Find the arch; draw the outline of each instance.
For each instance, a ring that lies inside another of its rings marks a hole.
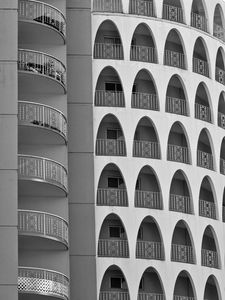
[[[204,299],[213,300],[222,300],[221,292],[220,289],[219,284],[217,279],[214,275],[210,275],[207,280],[205,287],[204,295]],[[209,286],[210,284],[211,286],[210,288]],[[208,288],[207,286],[208,285]]]
[[[117,165],[112,163],[108,163],[104,168],[101,173],[98,183],[97,194],[97,201],[96,201],[98,206],[123,206],[127,207],[128,205],[128,201],[127,190],[125,182],[123,175],[121,171]]]
[[[106,114],[103,118],[100,123],[97,134],[96,143],[96,155],[118,156],[126,156],[126,145],[123,130],[120,123],[118,119],[115,115],[111,114]]]
[[[204,168],[211,169],[209,170],[214,170],[216,169],[215,158],[215,153],[213,148],[213,144],[211,136],[207,128],[203,128],[200,133],[198,141],[197,150],[197,166]]]
[[[217,121],[218,126],[224,129],[225,129],[225,93],[223,90],[220,94],[219,98],[218,107],[218,123]]]
[[[106,66],[101,72],[98,77],[95,90],[95,106],[102,106],[121,107],[125,107],[125,100],[123,88],[121,79],[117,71],[117,70],[110,66]]]
[[[151,17],[156,17],[155,10],[154,0],[148,0],[143,2],[139,0],[129,0],[129,14],[141,15]]]
[[[154,78],[153,77],[149,70],[145,69],[141,69],[137,74],[134,81],[132,91],[132,96],[131,107],[134,108],[153,110],[159,111],[159,106],[158,93]]]
[[[212,105],[210,95],[208,89],[208,88],[204,82],[200,82],[197,88],[195,98],[195,118],[211,123],[213,122],[213,118]]]
[[[211,71],[210,67],[209,54],[206,44],[203,38],[202,37],[198,37],[196,40],[193,51],[193,72],[194,72],[207,77],[210,77]]]
[[[204,1],[200,0],[193,0],[192,4],[191,13],[191,26],[203,31],[207,32],[208,30],[208,24],[207,19],[208,21],[208,15],[206,9],[206,7]]]
[[[224,51],[222,47],[219,47],[217,51],[216,61],[215,72],[215,80],[224,85],[225,85],[225,65],[224,63],[225,59],[225,55]]]
[[[156,159],[160,159],[161,155],[160,150],[160,145],[157,130],[154,124],[150,118],[146,116],[143,116],[139,121],[136,127],[136,128],[134,136],[133,149],[133,156],[136,157],[142,157]]]
[[[197,299],[196,292],[195,288],[194,283],[190,274],[185,269],[178,274],[174,288],[174,299],[178,298],[193,299]]]
[[[122,0],[111,1],[107,1],[101,0],[102,1],[97,0],[93,0],[93,11],[101,12],[118,13],[123,13],[123,7]]]
[[[215,7],[213,18],[213,36],[217,37],[217,38],[222,40],[223,42],[225,37],[224,34],[225,23],[223,10],[220,4],[218,2]]]
[[[183,9],[184,7],[182,1],[178,0],[164,0],[163,3],[163,14],[162,12],[163,19],[166,19],[171,21],[180,23],[184,23],[184,16]]]
[[[118,29],[118,28],[114,22],[108,19],[102,22],[99,27],[95,37],[94,50],[94,58],[97,59],[108,59],[123,60],[124,58],[122,41],[120,33]]]
[[[209,176],[205,176],[202,181],[200,188],[199,197],[199,215],[205,217],[213,219],[218,219],[218,207],[216,199],[216,194],[214,186],[210,177]]]

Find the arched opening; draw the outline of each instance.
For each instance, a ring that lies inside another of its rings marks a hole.
[[[207,58],[206,47],[203,43],[203,39],[198,37],[195,43],[193,54],[193,72],[197,73],[204,76],[209,77],[209,63]]]
[[[174,294],[173,299],[176,300],[182,300],[182,299],[186,300],[190,300],[197,299],[195,296],[195,292],[192,281],[190,278],[190,275],[185,271],[181,271],[183,272],[180,272],[176,280],[176,281],[174,289]]]
[[[205,176],[201,184],[199,196],[199,215],[205,217],[213,219],[217,219],[217,208],[215,202],[212,184],[208,176]]]
[[[224,175],[225,175],[225,139],[224,137],[221,144],[220,157],[220,173]]]
[[[159,109],[159,104],[157,92],[154,80],[147,70],[143,69],[141,70],[140,70],[136,76],[133,86],[132,91],[132,96],[131,107],[134,108],[143,109],[154,110],[158,111]]]
[[[123,89],[121,81],[115,69],[111,67],[105,67],[101,72],[98,78],[98,79],[95,92],[95,106],[101,106],[120,107],[124,107],[125,105],[125,101]]]
[[[122,175],[121,172],[118,167],[114,164],[111,163],[104,167],[104,168],[99,179],[97,193],[97,205],[100,206],[128,206],[128,199],[126,186]]]
[[[156,63],[157,61],[157,53],[154,40],[151,32],[147,25],[143,23],[142,23],[137,26],[133,35],[131,43],[130,56],[130,60],[133,61],[139,61],[151,63]]]
[[[202,242],[202,252],[201,254],[202,258],[201,262],[202,266],[204,266],[212,268],[219,268],[219,258],[218,251],[215,240],[213,231],[212,230],[211,226],[207,226],[207,227],[204,232]]]
[[[215,80],[224,85],[225,85],[225,75],[224,58],[224,52],[222,48],[223,47],[220,47],[217,52],[216,62],[215,75]]]
[[[219,39],[221,39],[223,42],[225,37],[224,34],[224,17],[222,9],[220,4],[217,4],[215,8],[214,14],[213,31],[213,35]]]
[[[142,157],[156,159],[160,159],[160,145],[158,140],[158,136],[154,125],[150,119],[146,117],[143,117],[139,122],[136,128],[134,137],[133,148],[133,156],[136,157]]]
[[[122,4],[122,0],[94,0],[93,3],[93,11],[102,12],[118,13],[122,13],[123,11]]]
[[[140,171],[136,182],[135,193],[135,207],[147,208],[152,209],[162,209],[162,197],[161,190],[160,188],[158,179],[155,173],[152,168],[148,166],[144,166]]]
[[[145,16],[154,17],[155,16],[154,9],[154,1],[152,0],[130,0],[129,3],[129,12],[130,14],[141,15]]]
[[[188,142],[184,130],[179,122],[175,122],[171,128],[169,135],[168,141],[167,152],[167,160],[176,162],[189,164],[190,162],[190,153],[188,145]]]
[[[197,166],[204,168],[211,169],[209,170],[214,170],[214,161],[211,144],[209,138],[209,134],[207,130],[206,129],[202,129],[198,140],[197,151]]]
[[[181,5],[180,0],[164,0],[163,3],[163,19],[165,19],[176,22],[183,23],[183,10]]]
[[[205,11],[202,0],[193,0],[192,4],[191,15],[191,26],[201,30],[207,32],[207,20]]]
[[[220,300],[221,298],[219,296],[219,290],[218,292],[219,285],[218,285],[214,276],[215,275],[210,275],[206,283],[204,294],[204,299],[211,300]]]
[[[170,197],[169,210],[183,213],[192,214],[193,212],[193,205],[191,195],[189,188],[189,183],[188,185],[187,180],[184,175],[183,171],[179,170],[174,174],[171,184],[170,189]]]
[[[97,32],[95,40],[94,49],[94,58],[97,59],[107,59],[122,60],[123,58],[123,48],[119,32],[115,24],[110,20],[105,20],[100,26]]]
[[[114,115],[110,114],[107,114],[102,120],[99,126],[96,143],[96,155],[118,156],[126,156],[126,148],[124,136],[121,126],[118,120]]]
[[[98,243],[98,256],[101,257],[119,257],[128,258],[129,256],[129,250],[127,237],[124,226],[123,225],[120,219],[117,215],[113,214],[109,214],[105,219],[101,227]]]
[[[195,118],[211,123],[212,123],[212,115],[208,97],[208,93],[207,95],[205,84],[201,83],[198,86],[196,93],[195,100]]]
[[[219,98],[218,111],[218,126],[224,129],[225,129],[225,93],[223,92],[222,91]]]

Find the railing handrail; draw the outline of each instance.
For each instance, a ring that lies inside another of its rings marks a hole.
[[[189,196],[177,194],[170,193],[170,198],[171,196],[174,197],[179,197],[180,199],[180,197],[184,199],[188,199],[188,200],[192,198]]]
[[[33,210],[22,209],[18,209],[18,212],[22,212],[35,213],[47,215],[55,217],[63,221],[68,225],[68,222],[63,218],[58,215],[46,212]]]
[[[103,90],[95,90],[95,93],[100,93],[98,92],[105,93],[111,93],[120,94],[124,94],[124,92],[122,91],[117,91],[109,90],[105,90],[101,89]]]
[[[214,202],[202,199],[199,199],[200,202],[202,202],[210,204],[211,207],[216,207],[216,204]]]
[[[131,48],[139,48],[150,49],[154,51],[155,51],[155,47],[151,46],[139,45],[131,45]]]
[[[145,240],[137,240],[137,243],[142,244],[149,244],[163,246],[162,242],[153,241]]]
[[[62,275],[64,277],[69,281],[69,279],[66,275],[61,272],[55,271],[51,269],[41,268],[37,267],[33,267],[19,266],[18,269],[20,270],[24,269],[24,270],[28,269],[29,270],[36,270],[40,271],[49,272],[56,274]]]
[[[106,190],[107,191],[112,190],[115,191],[113,190],[118,191],[127,191],[126,188],[99,188],[96,190],[104,190],[102,191]]]
[[[142,143],[155,144],[160,145],[160,143],[158,142],[146,140],[136,140],[135,138],[134,142],[136,142],[140,143],[138,142]]]
[[[179,10],[183,11],[182,8],[182,7],[177,6],[164,3],[163,6],[175,8],[181,9]]]
[[[135,192],[144,193],[149,193],[159,195],[161,196],[161,192],[159,191],[144,190],[137,190],[136,188]]]
[[[192,245],[186,245],[182,244],[172,243],[172,245],[171,243],[172,247],[178,248],[182,247],[193,250],[193,249]]]
[[[174,144],[168,144],[168,146],[172,148],[177,148],[175,147],[181,148],[187,150],[188,150],[188,147],[186,146],[182,146]]]
[[[28,101],[18,100],[18,103],[31,104],[31,105],[34,104],[34,105],[46,107],[57,112],[64,117],[65,120],[66,118],[62,111],[59,110],[51,106],[41,103]]]
[[[178,98],[176,97],[166,96],[167,99],[176,100],[178,100],[186,104],[187,100],[186,102],[186,99]]]

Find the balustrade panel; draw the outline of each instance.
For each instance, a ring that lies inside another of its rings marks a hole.
[[[163,260],[164,258],[162,247],[162,245],[160,242],[146,241],[139,241],[138,239],[136,246],[136,258],[146,259],[150,259]]]
[[[211,117],[211,112],[210,107],[197,103],[195,103],[195,118],[211,123],[212,122]]]
[[[135,61],[139,61],[152,63],[156,63],[156,57],[155,48],[151,47],[135,45],[131,45],[130,60]]]
[[[138,295],[138,300],[165,300],[165,296],[163,294],[153,293],[149,293],[139,292]]]
[[[163,5],[163,18],[168,20],[176,22],[183,23],[183,13],[182,8],[170,5],[164,4]]]
[[[150,110],[154,110],[158,111],[159,109],[159,107],[158,98],[156,94],[152,94],[136,92],[133,92],[132,94],[132,98],[131,107],[133,108],[146,109]]]
[[[100,239],[98,243],[98,256],[101,257],[129,257],[129,253],[128,242],[127,240],[112,240]]]
[[[222,84],[225,85],[225,70],[221,69],[217,67],[216,68],[216,72],[215,77],[216,81],[217,81]]]
[[[124,140],[106,139],[97,139],[96,144],[96,155],[122,156],[126,156],[126,149],[125,142]]]
[[[159,143],[155,142],[148,141],[144,141],[134,140],[133,149],[133,156],[136,157],[142,157],[156,159],[160,159],[160,148]]]
[[[126,189],[113,189],[109,188],[105,189],[101,188],[98,188],[97,193],[97,205],[104,206],[128,206],[128,200],[127,193]]]
[[[109,59],[122,60],[123,58],[123,49],[121,44],[102,43],[95,43],[94,48],[94,58],[97,59]]]
[[[125,107],[125,103],[124,94],[123,92],[114,91],[96,90],[95,95],[95,106],[100,106],[119,107]]]
[[[125,291],[124,292],[116,291],[101,291],[99,296],[99,300],[113,300],[111,299],[116,300],[130,300],[129,293]]]
[[[208,62],[197,58],[195,57],[193,57],[193,72],[197,73],[204,76],[209,77],[209,69]]]
[[[175,145],[168,144],[168,148],[167,157],[168,160],[177,162],[189,164],[190,163],[189,158],[189,152],[187,147],[186,147]]]
[[[218,256],[217,252],[211,250],[203,249],[202,250],[202,264],[203,266],[215,268],[219,268]]]
[[[171,66],[183,69],[185,69],[185,57],[183,53],[179,52],[177,52],[169,50],[165,50],[164,59],[165,66],[166,65]]]
[[[219,39],[223,41],[225,41],[225,31],[222,26],[218,25],[219,24],[214,23],[213,35]]]
[[[186,116],[188,115],[187,110],[187,105],[186,100],[172,97],[167,96],[166,99],[166,112],[182,115]]]
[[[200,199],[199,202],[199,215],[205,217],[213,219],[216,219],[216,207],[214,203],[212,202]]]
[[[172,244],[171,251],[171,260],[173,261],[185,263],[189,263],[193,264],[194,262],[194,258],[193,249],[191,246],[176,244]]]
[[[225,175],[225,160],[224,159],[220,159],[220,173],[224,175]]]
[[[207,32],[207,22],[206,18],[202,15],[195,13],[192,12],[191,15],[191,26],[201,30]]]
[[[121,0],[94,0],[93,6],[93,10],[95,11],[102,12],[122,13],[122,4]]]
[[[213,158],[212,154],[198,150],[197,153],[197,166],[205,168],[212,170],[214,170],[213,162]]]
[[[141,15],[152,17],[154,17],[153,2],[154,1],[148,0],[150,1],[144,0],[130,0],[129,11],[130,14]]]
[[[185,196],[181,195],[170,194],[170,209],[171,211],[175,211],[184,213],[191,214],[192,212],[191,204],[191,200],[189,196]]]
[[[149,208],[152,209],[162,209],[162,203],[161,194],[160,192],[146,191],[136,190],[135,193],[135,207]]]
[[[224,129],[225,129],[225,114],[224,114],[220,112],[218,112],[218,126]]]

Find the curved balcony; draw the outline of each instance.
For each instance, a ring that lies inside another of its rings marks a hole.
[[[169,161],[173,161],[175,162],[188,164],[190,163],[189,156],[189,152],[187,147],[180,146],[178,145],[174,145],[168,144],[168,147],[167,158]]]
[[[192,12],[191,15],[191,26],[203,31],[207,32],[207,20],[204,16],[197,13]]]
[[[185,69],[185,57],[183,53],[169,50],[166,49],[165,51],[164,58],[165,65],[179,68],[184,69]]]
[[[152,0],[148,1],[144,0],[130,0],[129,11],[130,14],[141,15],[150,17],[154,17],[153,1]]]
[[[202,151],[198,150],[197,153],[197,166],[204,168],[211,169],[209,170],[214,170],[213,157],[211,153],[209,153]]]
[[[123,12],[122,8],[122,4],[121,0],[107,0],[109,1],[101,0],[94,0],[93,5],[93,11],[102,12],[118,13],[122,13]]]
[[[97,205],[100,206],[122,206],[127,207],[128,205],[128,198],[126,189],[119,189],[113,188],[115,189],[109,188],[98,188],[97,193]]]
[[[161,243],[160,242],[148,241],[137,241],[136,248],[136,258],[145,259],[163,260],[164,258],[163,251],[163,247]]]
[[[154,110],[158,111],[159,109],[159,107],[158,98],[156,94],[143,93],[139,92],[133,92],[132,94],[132,98],[131,107],[134,108],[141,109]]]
[[[138,300],[151,300],[149,299],[158,300],[165,300],[165,296],[162,294],[155,293],[151,293],[139,292],[138,295]]]
[[[135,45],[131,45],[130,60],[133,61],[138,61],[152,63],[156,63],[157,60],[156,55],[155,48],[151,47]]]
[[[28,92],[40,92],[41,89],[47,93],[55,92],[53,93],[59,93],[63,88],[64,94],[66,91],[66,69],[64,65],[61,61],[54,57],[45,53],[40,52],[31,50],[23,49],[19,49],[18,54],[18,60],[19,82],[19,86],[23,91],[25,90]]]
[[[160,159],[160,146],[158,142],[145,141],[135,140],[134,139],[133,150],[133,156],[135,157],[139,157],[156,159]]]
[[[172,194],[170,194],[170,210],[173,211],[190,214],[192,214],[191,201],[190,197],[188,196]]]
[[[224,114],[220,112],[218,112],[218,126],[224,129],[225,129],[225,114]]]
[[[159,192],[148,191],[136,190],[135,193],[135,207],[145,208],[156,209],[162,209],[162,200],[161,193]]]
[[[37,42],[37,36],[39,41],[45,42],[60,43],[62,40],[65,44],[66,32],[66,21],[64,16],[61,11],[54,7],[50,5],[43,2],[31,0],[19,0],[18,7],[19,29],[19,39],[20,43],[33,42]],[[52,34],[53,31],[56,34]],[[49,34],[49,29],[51,31]]]
[[[69,299],[69,280],[64,274],[50,270],[37,268],[25,267],[19,267],[18,272],[18,292],[21,294],[46,295],[45,296],[55,297],[67,300]]]
[[[213,219],[216,219],[216,207],[214,203],[212,202],[200,199],[199,202],[199,215],[205,217]]]
[[[64,115],[58,110],[52,107],[38,103],[22,101],[18,101],[18,124],[21,126],[19,132],[19,140],[23,143],[27,143],[31,144],[40,142],[45,144],[50,143],[60,143],[60,136],[65,141],[67,141],[67,121]],[[51,135],[49,134],[49,130],[54,133]]]
[[[119,107],[125,107],[125,101],[124,94],[123,92],[115,91],[97,90],[95,92],[95,106],[100,106]]]
[[[187,104],[186,100],[178,98],[172,97],[167,96],[166,99],[166,112],[167,112],[175,114],[187,116],[188,115],[188,111]]]
[[[19,187],[19,192],[23,195],[43,195],[47,196],[48,194],[52,195],[61,196],[65,196],[67,193],[67,171],[64,166],[57,162],[46,158],[36,156],[26,155],[21,155],[21,153],[18,157],[18,165]],[[43,184],[48,184],[44,187]]]
[[[68,223],[62,218],[58,216],[44,212],[28,210],[18,210],[18,232],[19,236],[23,236],[38,237],[42,238],[51,239],[63,243],[68,248]]]
[[[96,155],[117,156],[126,156],[126,149],[125,142],[126,141],[117,139],[118,140],[112,139],[97,139],[96,142]]]
[[[217,67],[216,68],[215,78],[216,80],[217,81],[222,84],[225,85],[225,71]]]
[[[99,300],[108,300],[112,299],[117,300],[130,300],[129,293],[130,292],[124,291],[100,291],[99,298]]]
[[[210,107],[197,103],[195,103],[195,118],[197,118],[197,119],[211,123],[212,121],[211,116],[211,112]]]
[[[123,240],[107,239],[100,239],[98,243],[98,256],[101,257],[121,257],[128,258],[129,256],[129,251],[128,242],[127,240]]]
[[[174,261],[178,262],[187,263],[193,264],[194,262],[194,255],[192,246],[187,245],[173,244],[172,243],[171,252],[171,260]]]
[[[94,58],[97,59],[108,59],[119,60],[123,60],[123,49],[121,44],[103,43],[95,43],[94,48]]]
[[[182,8],[171,5],[163,4],[163,18],[174,22],[183,23],[183,13]]]
[[[204,76],[209,77],[209,67],[208,62],[197,58],[193,57],[193,72],[197,73]]]
[[[202,265],[208,267],[215,268],[219,268],[218,255],[219,254],[215,251],[210,250],[206,249],[202,249]]]

